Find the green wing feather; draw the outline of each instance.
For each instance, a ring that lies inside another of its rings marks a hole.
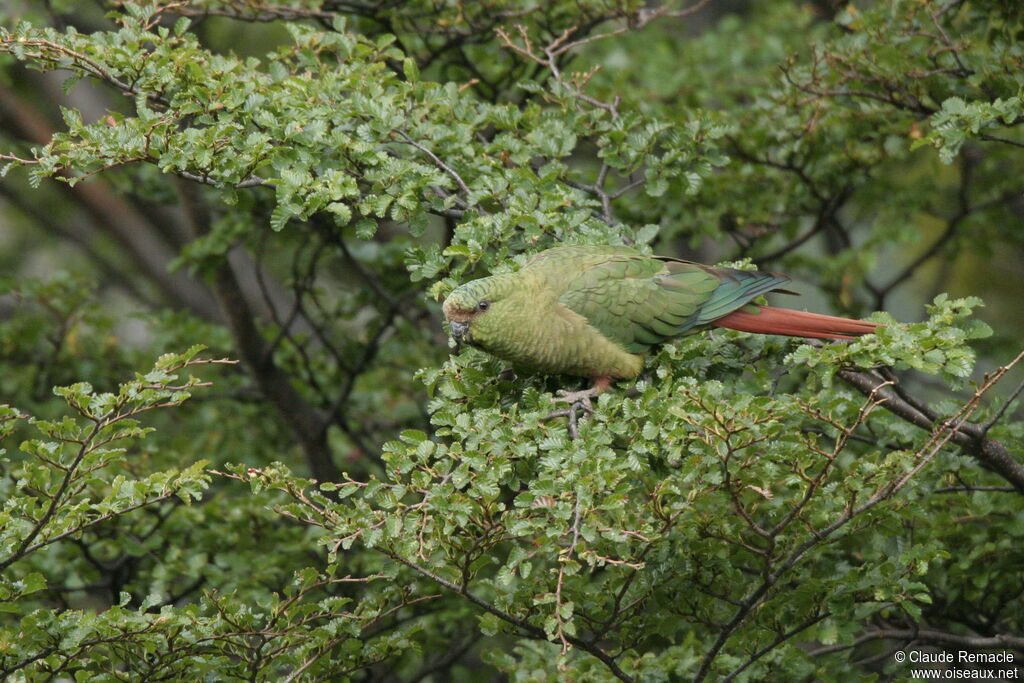
[[[652,347],[720,318],[742,307],[757,297],[778,288],[790,279],[785,276],[762,272],[717,268],[680,260],[646,256],[628,247],[567,247],[544,252],[542,259],[535,259],[528,264],[550,271],[549,278],[559,277],[566,285],[559,302],[584,317],[590,325],[631,353],[645,353]]]

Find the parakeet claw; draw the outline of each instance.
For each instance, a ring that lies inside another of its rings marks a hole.
[[[593,413],[592,404],[592,399],[601,393],[601,389],[596,386],[585,390],[575,391],[559,390],[556,392],[557,396],[551,400],[554,403],[565,403],[571,406],[578,406],[577,410],[581,408],[588,414]]]
[[[569,406],[565,409],[552,412],[544,419],[552,419],[558,417],[568,417],[570,433],[573,439],[579,438],[578,425],[580,411],[588,415],[593,413],[592,399],[602,392],[603,387],[595,386],[586,390],[576,391],[558,390],[556,397],[552,398],[552,403],[565,403]]]

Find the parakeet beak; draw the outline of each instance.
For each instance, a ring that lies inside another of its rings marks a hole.
[[[455,341],[457,349],[462,346],[464,337],[465,337],[469,327],[468,323],[455,321],[450,321],[450,328],[451,334]]]

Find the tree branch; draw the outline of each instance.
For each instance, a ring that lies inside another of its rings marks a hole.
[[[377,548],[389,557],[461,596],[500,619],[517,627],[533,638],[547,641],[547,637],[543,629],[530,623],[525,619],[517,617],[502,610],[471,592],[466,588],[451,582],[399,554],[383,548]],[[564,638],[572,645],[600,660],[619,680],[632,683],[635,679],[623,671],[609,654],[592,642],[565,633]]]
[[[987,426],[966,422],[958,426],[951,439],[966,452],[983,464],[989,467],[1013,485],[1018,492],[1024,493],[1024,467],[1014,457],[1001,442],[986,437]],[[838,372],[842,379],[865,395],[876,392],[886,401],[882,404],[889,412],[922,429],[930,431],[935,430],[936,422],[901,397],[890,387],[882,386],[888,381],[867,372],[847,369]],[[1024,356],[1024,351],[1000,370],[1005,371],[1017,364]]]
[[[1012,649],[1024,652],[1024,637],[1001,634],[989,637],[961,635],[933,629],[892,629],[884,628],[870,631],[859,636],[850,644],[829,646],[808,651],[811,656],[821,656],[849,649],[873,640],[896,640],[926,644],[979,650],[990,649]]]
[[[291,379],[275,362],[271,354],[266,353],[266,342],[230,263],[224,259],[215,269],[212,285],[216,297],[242,358],[261,391],[273,404],[301,445],[312,476],[319,481],[337,481],[341,472],[333,461],[325,430],[321,429],[323,418],[291,384]],[[209,233],[209,219],[200,199],[195,194],[195,186],[180,182],[177,185],[183,209],[191,222],[195,236]]]
[[[152,281],[168,300],[195,313],[206,320],[219,321],[221,317],[204,286],[180,272],[172,274],[167,266],[177,253],[155,231],[143,215],[116,195],[104,181],[94,179],[87,183],[79,183],[72,187],[61,181],[55,185],[92,217],[91,229],[109,234],[130,256],[131,262],[138,264],[142,275]],[[43,145],[50,141],[52,133],[42,116],[19,98],[13,91],[0,84],[0,118],[11,133],[29,142]],[[63,177],[70,177],[69,172],[58,172]]]

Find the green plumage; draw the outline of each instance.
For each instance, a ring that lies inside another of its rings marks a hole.
[[[471,344],[528,370],[624,380],[640,374],[643,356],[655,346],[692,331],[737,310],[759,296],[782,286],[790,278],[770,273],[719,268],[663,257],[650,257],[628,247],[570,246],[551,249],[538,254],[516,273],[499,275],[472,281],[456,289],[443,304],[446,317],[464,331],[464,340]]]

